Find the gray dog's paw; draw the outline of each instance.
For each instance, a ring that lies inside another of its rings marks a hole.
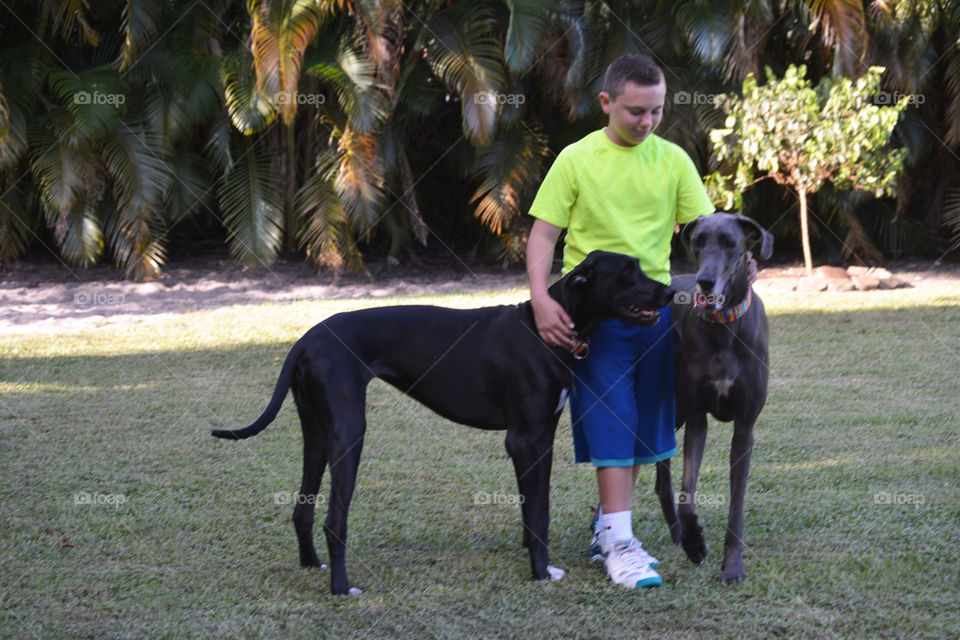
[[[722,564],[721,573],[724,584],[728,584],[740,582],[746,579],[746,573],[741,558],[738,556],[734,558],[725,558]]]
[[[548,565],[547,570],[550,575],[550,581],[556,581],[561,579],[565,576],[566,572],[565,570],[552,566]]]

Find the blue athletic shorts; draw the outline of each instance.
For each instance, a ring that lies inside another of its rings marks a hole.
[[[652,463],[671,457],[676,454],[674,380],[674,353],[670,306],[660,310],[660,317],[656,325],[647,327],[615,319],[599,324],[590,335],[590,352],[587,358],[575,362],[571,398],[571,412],[576,462],[591,462],[598,467],[632,466],[636,464]]]

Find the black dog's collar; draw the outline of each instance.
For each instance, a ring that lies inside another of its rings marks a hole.
[[[704,314],[701,306],[697,307],[698,316],[703,320],[715,324],[725,324],[736,321],[743,317],[749,309],[752,301],[752,287],[748,289],[747,294],[743,301],[735,307],[723,308],[708,314]]]
[[[577,360],[581,360],[586,358],[589,354],[589,340],[582,340],[575,338],[573,344],[566,350]]]

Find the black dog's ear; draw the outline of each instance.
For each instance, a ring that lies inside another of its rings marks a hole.
[[[699,222],[707,216],[701,216],[686,224],[683,228],[680,235],[681,243],[688,254],[691,252],[690,241],[693,231]]]
[[[744,232],[749,237],[760,240],[761,244],[759,256],[762,260],[767,260],[772,256],[773,250],[773,235],[753,219],[740,214],[735,214],[736,220]]]
[[[570,275],[570,283],[572,288],[579,290],[591,284],[595,279],[596,274],[594,268],[590,267],[586,267],[581,265],[574,270]]]

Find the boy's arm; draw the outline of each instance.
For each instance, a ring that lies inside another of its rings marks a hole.
[[[531,299],[537,330],[541,338],[550,345],[566,348],[572,345],[575,334],[572,321],[562,306],[551,297],[548,292],[547,281],[552,265],[555,246],[562,229],[537,218],[531,230],[527,246],[527,271],[531,292]]]

